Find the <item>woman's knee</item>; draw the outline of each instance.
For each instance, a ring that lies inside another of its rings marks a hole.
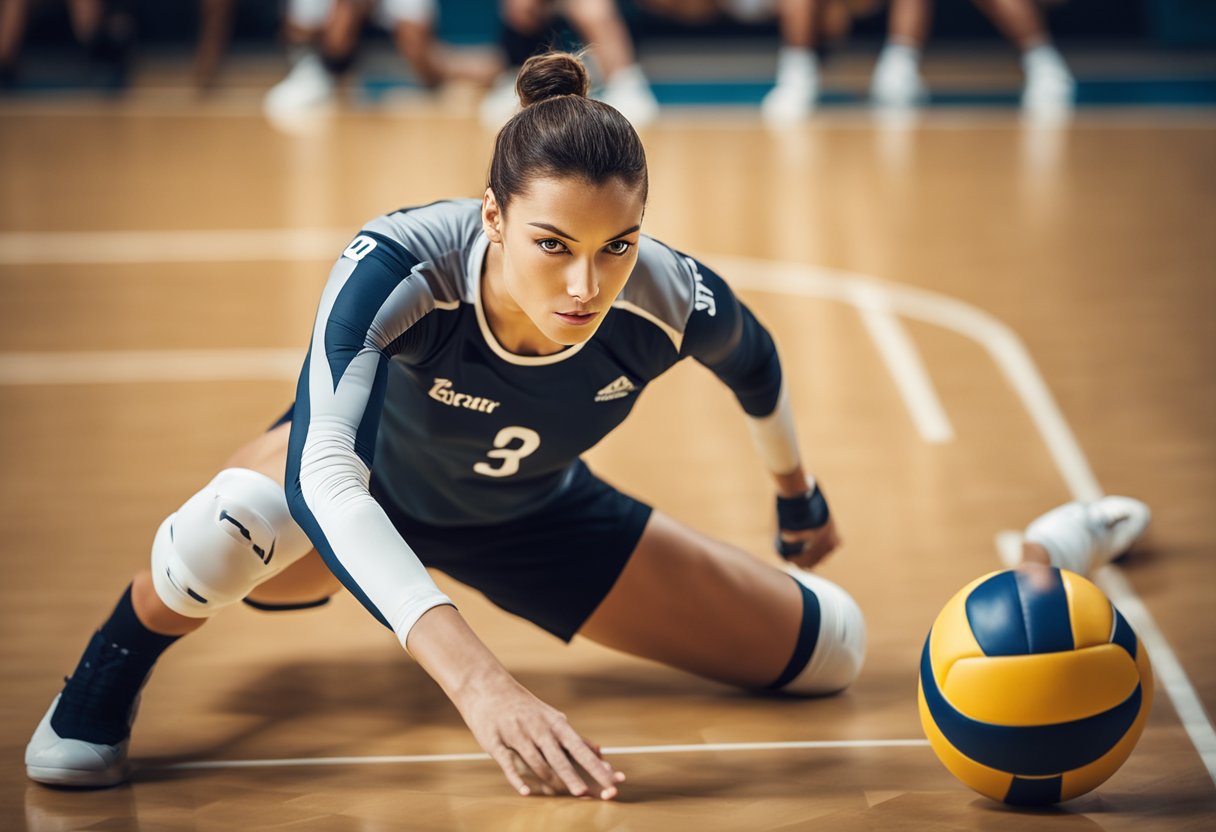
[[[824,695],[838,692],[849,686],[857,678],[863,665],[866,646],[866,627],[863,614],[852,596],[835,583],[812,573],[791,566],[787,571],[799,585],[803,594],[803,619],[793,655],[782,674],[768,689],[803,695]]]
[[[327,567],[318,553],[314,549],[277,575],[256,587],[243,601],[257,609],[268,611],[299,609],[321,606],[343,586]]]
[[[275,577],[312,550],[311,542],[291,517],[282,485],[263,473],[245,468],[226,468],[165,521],[157,532],[152,549],[152,576],[156,592],[165,605],[182,616],[206,619],[248,595],[255,587]]]

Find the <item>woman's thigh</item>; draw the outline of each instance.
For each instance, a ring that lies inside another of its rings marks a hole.
[[[764,687],[777,679],[792,656],[800,629],[803,607],[802,592],[792,577],[740,549],[708,537],[655,510],[633,554],[609,594],[582,627],[578,634],[609,647],[666,664],[709,678],[749,687]]]
[[[266,604],[290,604],[305,603],[331,596],[341,588],[341,584],[332,574],[315,549],[312,550],[273,577],[256,587],[248,596],[252,600]],[[284,485],[286,460],[291,426],[289,422],[278,426],[245,444],[229,457],[225,467],[250,469],[273,479],[280,484]]]

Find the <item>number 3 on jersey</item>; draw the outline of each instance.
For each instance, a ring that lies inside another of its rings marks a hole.
[[[500,468],[483,461],[477,463],[472,467],[477,474],[498,478],[512,476],[518,472],[521,460],[535,452],[542,442],[538,433],[528,428],[519,426],[509,426],[499,431],[493,443],[495,449],[487,452],[489,458],[503,460]],[[508,448],[516,439],[523,443],[517,447]]]

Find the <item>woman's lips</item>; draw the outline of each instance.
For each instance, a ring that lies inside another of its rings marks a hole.
[[[581,326],[591,322],[596,317],[596,313],[589,312],[587,313],[574,313],[558,312],[554,313],[560,320],[569,325],[576,326]]]

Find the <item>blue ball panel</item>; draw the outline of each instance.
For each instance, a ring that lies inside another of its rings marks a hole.
[[[1047,776],[1070,771],[1095,761],[1109,751],[1128,731],[1141,711],[1142,686],[1138,684],[1132,694],[1120,704],[1103,713],[1075,721],[1034,726],[1006,726],[977,721],[962,714],[947,701],[936,684],[929,647],[931,635],[923,649],[920,671],[921,682],[926,704],[935,724],[952,746],[971,760],[999,771],[1029,776]]]
[[[1025,624],[1029,640],[1029,652],[1035,654],[1073,650],[1075,646],[1073,637],[1066,590],[1059,569],[1030,571],[1015,570],[1014,574],[1022,603]]]
[[[998,574],[973,589],[966,599],[965,606],[968,621],[977,642],[986,655],[1024,655],[1029,653],[1029,643],[1024,622],[1020,596],[1013,572],[1007,571]]]
[[[1112,636],[1112,643],[1124,648],[1132,658],[1136,660],[1138,643],[1136,635],[1126,620],[1118,610],[1114,608],[1115,624],[1114,632]]]
[[[1026,779],[1014,777],[1004,800],[1007,804],[1016,805],[1044,805],[1060,802],[1063,777],[1061,775],[1043,779]]]

